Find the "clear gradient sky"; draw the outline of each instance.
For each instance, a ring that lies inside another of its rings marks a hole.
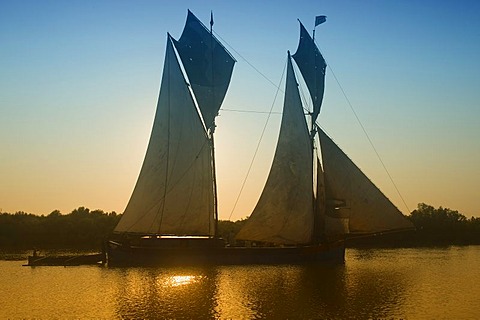
[[[45,215],[56,209],[66,213],[80,206],[111,211],[123,212],[135,184],[145,153],[155,112],[166,42],[166,31],[176,38],[180,36],[189,8],[207,25],[213,9],[215,21],[214,29],[238,61],[224,105],[224,109],[269,111],[277,89],[252,68],[245,59],[274,83],[280,83],[287,50],[295,51],[299,37],[298,17],[311,31],[315,15],[327,15],[327,23],[317,27],[316,40],[328,63],[326,92],[319,122],[326,131],[381,190],[407,215],[419,202],[456,209],[468,217],[480,215],[480,1],[379,1],[278,1],[180,1],[26,1],[2,0],[0,4],[0,209],[4,212],[22,211]],[[260,150],[235,211],[232,210],[267,117],[265,113],[243,113],[224,110],[217,119],[216,144],[220,218],[240,219],[250,214],[265,182],[278,133],[280,115],[275,113],[270,119]],[[405,206],[355,118],[333,75],[337,78],[406,202]],[[281,111],[283,98],[280,93],[275,102],[274,111]]]

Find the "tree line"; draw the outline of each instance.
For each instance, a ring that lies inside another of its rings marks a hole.
[[[347,245],[352,246],[385,246],[389,247],[428,246],[465,245],[476,244],[480,244],[480,218],[476,217],[469,218],[455,210],[441,207],[437,208],[421,202],[417,207],[407,218],[413,223],[415,230],[404,232],[391,233],[377,236],[353,239],[347,240]]]
[[[65,215],[56,210],[47,215],[40,216],[25,212],[7,213],[0,213],[0,248],[20,248],[24,249],[41,248],[100,248],[103,242],[109,236],[122,215],[115,212],[105,212],[101,210],[90,210],[84,207],[80,207]],[[480,244],[480,218],[473,217],[467,218],[457,211],[441,207],[435,208],[422,202],[407,218],[412,222],[416,230],[405,232],[392,233],[370,237],[348,239],[347,246],[390,246],[453,245]],[[230,243],[248,219],[243,219],[236,221],[218,221],[219,235]]]
[[[24,249],[41,248],[100,248],[103,240],[111,233],[118,222],[121,216],[115,212],[105,212],[101,210],[96,210],[90,211],[88,208],[80,207],[67,214],[62,214],[58,209],[45,216],[40,216],[29,213],[21,212],[17,212],[13,214],[7,213],[0,213],[0,248],[20,248]]]

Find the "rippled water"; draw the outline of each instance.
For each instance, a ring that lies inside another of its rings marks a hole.
[[[480,319],[480,246],[416,249],[347,250],[345,266],[230,266],[195,268],[111,268],[91,266],[69,267],[21,267],[23,261],[0,261],[0,318],[81,319],[263,319],[468,319]]]

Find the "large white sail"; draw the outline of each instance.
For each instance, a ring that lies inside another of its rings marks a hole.
[[[213,196],[212,157],[211,146],[182,72],[172,45],[172,39],[168,35],[166,54],[156,114],[146,155],[136,186],[122,218],[114,231],[147,234],[180,235],[214,235]]]
[[[246,224],[237,235],[237,239],[268,242],[280,244],[305,244],[311,242],[313,230],[313,189],[312,176],[313,172],[312,157],[312,148],[305,119],[291,60],[289,55],[287,70],[287,75],[283,115],[277,147],[271,169],[265,187],[257,204]]]
[[[350,234],[365,234],[404,229],[411,229],[412,225],[393,204],[365,175],[332,140],[319,128],[319,133],[323,163],[325,184],[326,202],[326,215],[332,218],[338,218],[344,221],[348,216],[348,228]]]

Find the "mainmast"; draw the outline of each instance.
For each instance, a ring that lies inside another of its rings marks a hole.
[[[317,174],[316,175],[316,185],[314,184],[316,188],[316,196],[314,200],[314,234],[313,239],[314,243],[320,243],[324,238],[324,231],[325,225],[324,221],[325,207],[325,199],[324,178],[319,156],[315,151],[315,138],[317,130],[316,121],[316,117],[318,114],[314,116],[314,111],[311,114],[311,137],[313,161],[316,165]],[[326,16],[316,16],[312,36],[313,47],[318,50],[318,48],[315,43],[315,32],[318,25],[326,21]],[[317,87],[317,77],[315,77],[315,87]],[[322,72],[325,77],[325,68],[323,68]],[[312,53],[315,57],[316,53],[314,49]],[[324,80],[321,85],[325,86]],[[317,69],[317,65],[315,65],[315,69]],[[323,100],[323,96],[319,99]]]
[[[301,72],[310,93],[313,106],[312,110],[309,114],[310,118],[310,122],[309,135],[312,152],[311,162],[316,165],[317,171],[316,176],[313,168],[311,176],[312,185],[316,186],[317,196],[313,200],[314,223],[313,242],[318,243],[323,232],[322,227],[322,217],[325,203],[317,200],[324,197],[321,193],[325,191],[320,187],[323,185],[323,175],[320,163],[318,157],[315,153],[315,138],[317,131],[316,120],[320,112],[324,92],[326,63],[315,43],[315,28],[320,24],[326,21],[326,16],[316,16],[313,31],[313,37],[310,36],[299,19],[300,27],[300,41],[296,52],[293,57]],[[315,182],[315,175],[316,177],[316,185]]]

